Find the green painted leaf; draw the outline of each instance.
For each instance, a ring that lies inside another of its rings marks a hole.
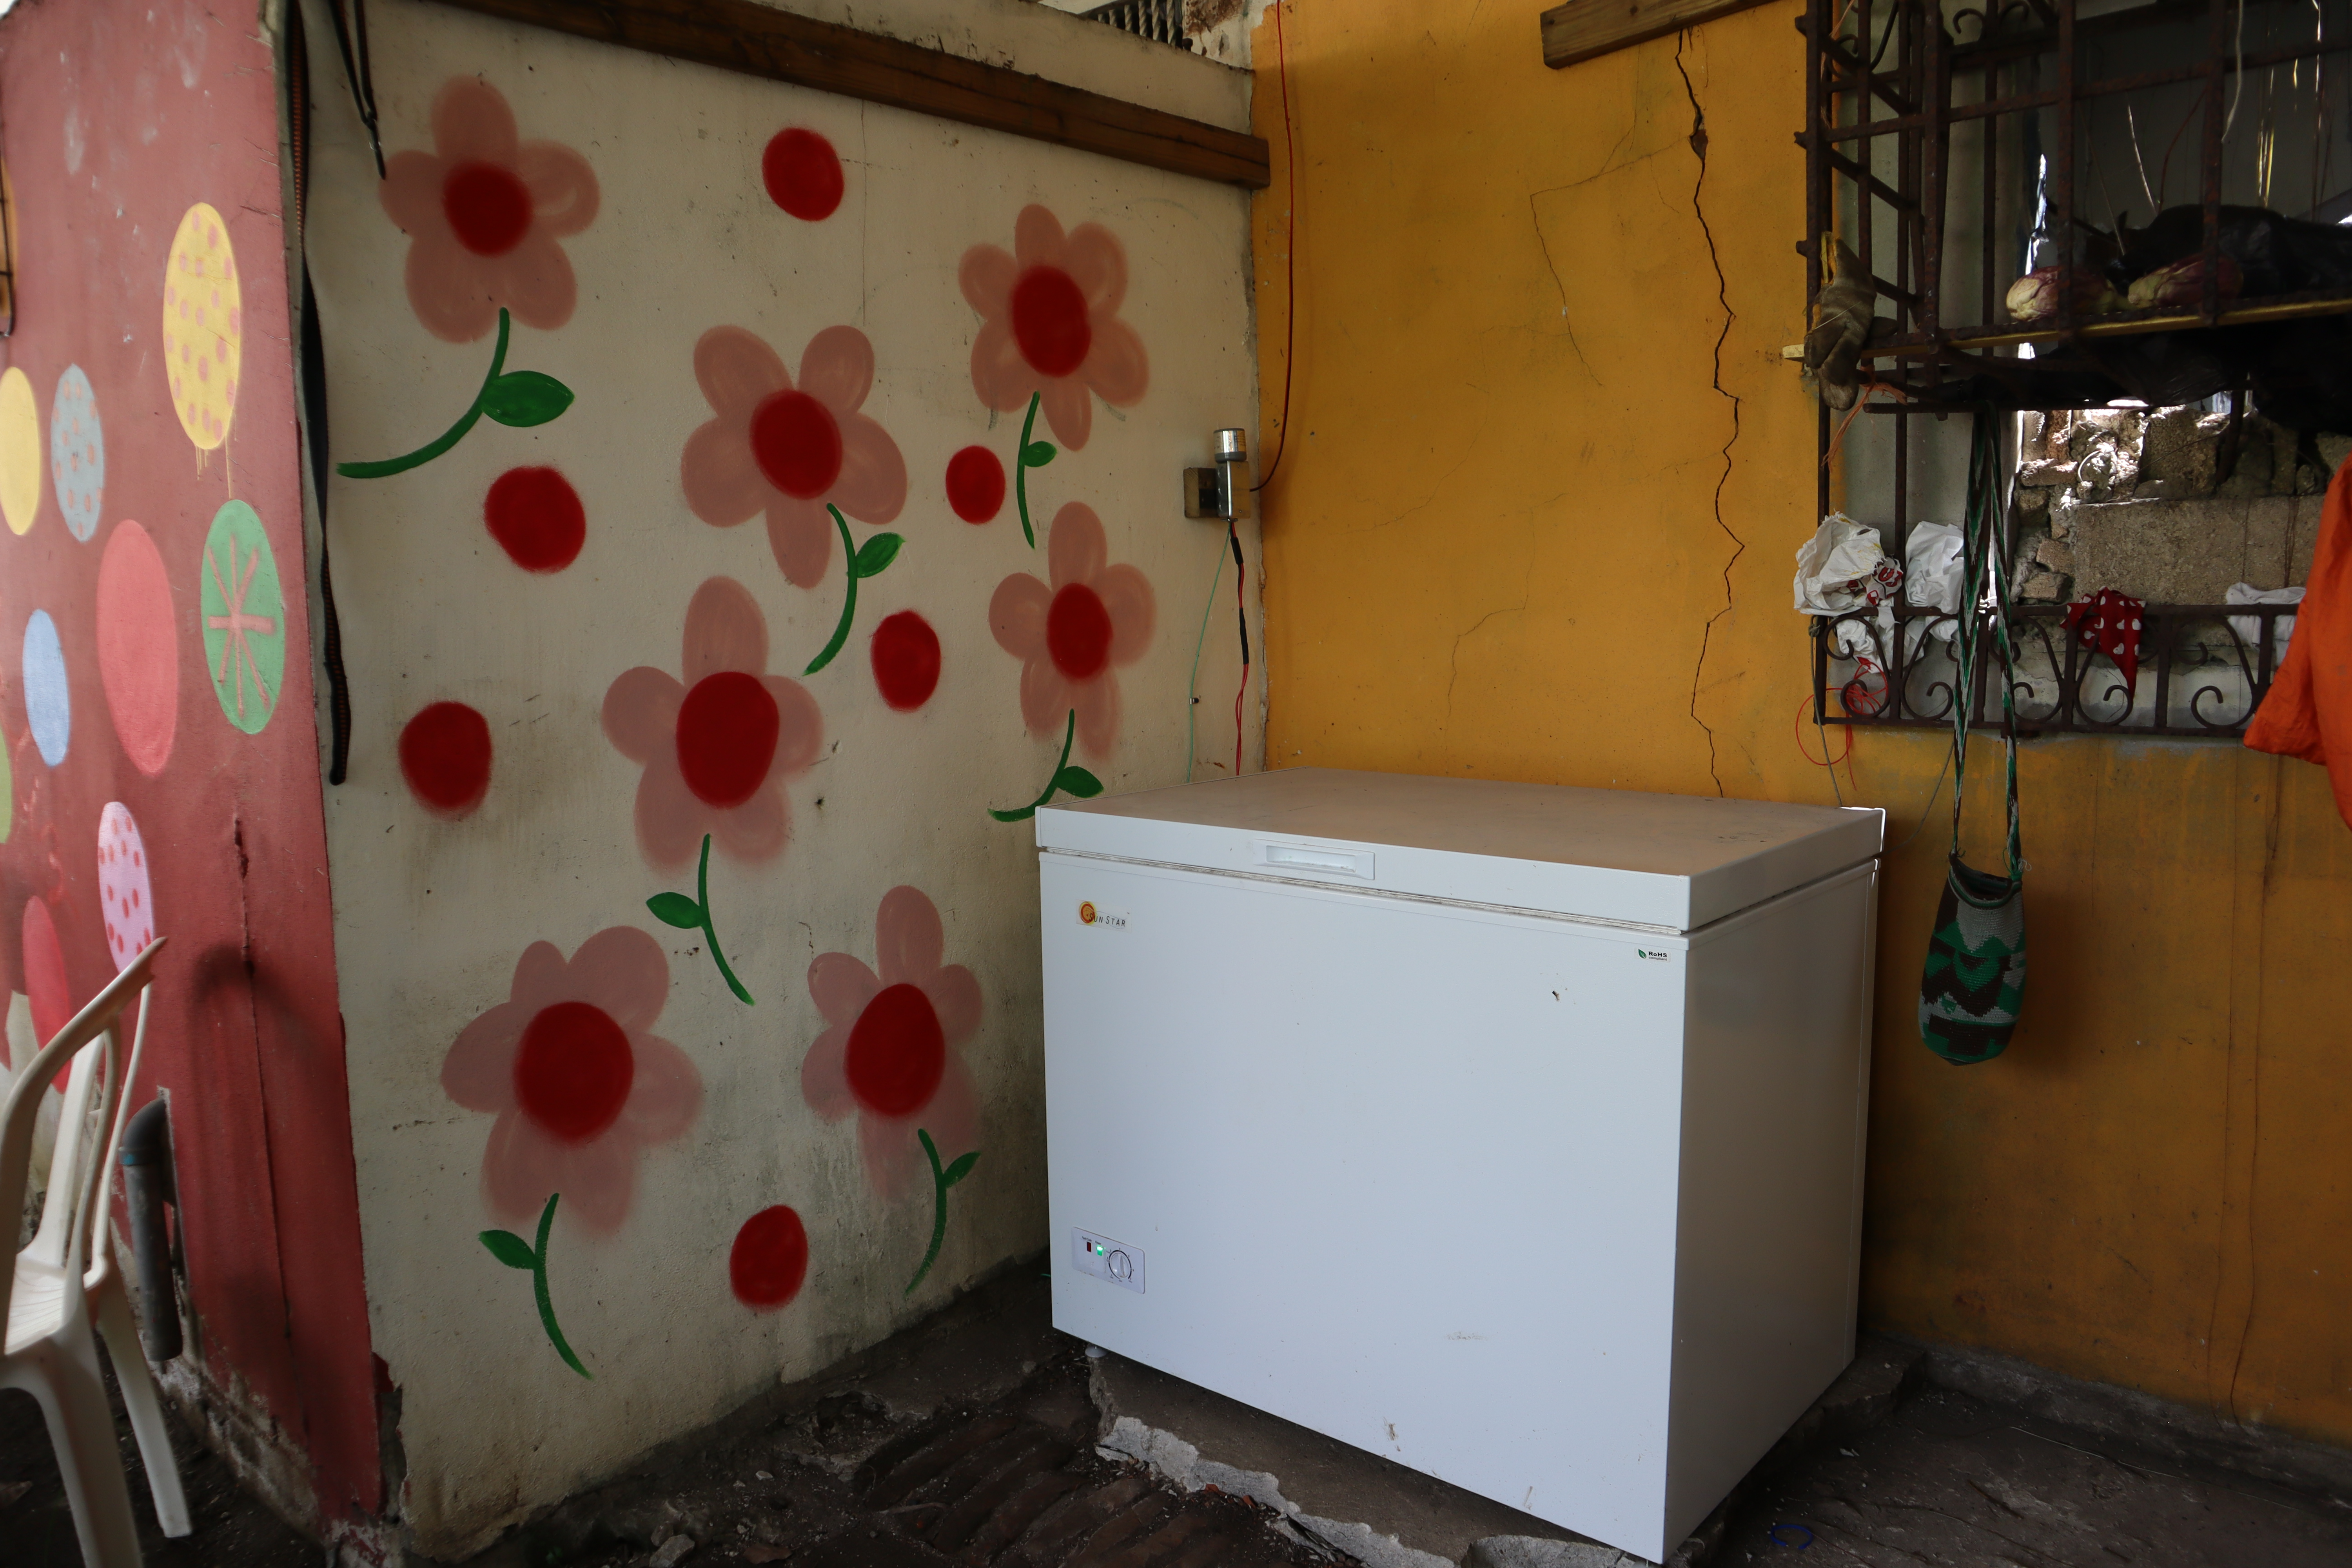
[[[947,1167],[942,1179],[942,1186],[952,1187],[970,1174],[979,1157],[979,1151],[974,1151],[959,1157]]]
[[[1057,791],[1080,799],[1090,799],[1102,794],[1105,786],[1096,776],[1082,767],[1069,764],[1056,773],[1055,782]]]
[[[1032,442],[1023,448],[1021,456],[1022,466],[1028,468],[1041,468],[1050,463],[1056,455],[1057,449],[1052,443],[1041,440]]]
[[[700,930],[703,924],[703,911],[700,904],[691,897],[677,892],[667,891],[656,895],[646,900],[648,910],[666,924],[683,930]]]
[[[519,1237],[506,1231],[493,1229],[479,1233],[480,1241],[499,1261],[512,1268],[535,1271],[538,1262],[537,1256],[530,1245]]]
[[[851,568],[853,575],[860,579],[869,578],[879,574],[892,563],[903,544],[903,536],[885,531],[869,539],[857,551]]]
[[[1034,805],[1011,810],[989,808],[989,815],[998,822],[1010,823],[1032,819],[1034,815]]]
[[[495,421],[509,426],[525,427],[547,424],[563,414],[574,401],[574,395],[564,384],[542,373],[526,371],[507,373],[496,378],[483,391],[481,411]]]

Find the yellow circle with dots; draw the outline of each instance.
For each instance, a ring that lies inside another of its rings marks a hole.
[[[0,512],[14,534],[26,534],[35,521],[43,490],[44,477],[37,403],[31,382],[22,369],[12,366],[0,374]]]
[[[163,339],[171,398],[184,429],[198,449],[209,452],[226,440],[233,416],[241,359],[242,324],[241,300],[235,256],[222,218],[208,204],[197,203],[184,215],[169,253],[163,301]]]

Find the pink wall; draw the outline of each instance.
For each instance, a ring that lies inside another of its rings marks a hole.
[[[41,474],[37,509],[0,532],[0,721],[11,776],[0,862],[0,975],[33,1000],[37,1026],[86,999],[114,973],[105,898],[149,872],[154,929],[173,940],[159,965],[144,1097],[171,1090],[193,1300],[206,1375],[280,1427],[279,1447],[308,1457],[321,1524],[377,1511],[382,1489],[328,884],[304,554],[272,52],[251,1],[209,11],[183,0],[24,0],[0,25],[0,140],[15,190],[19,294],[15,336],[0,342],[0,366],[29,380]],[[209,204],[235,260],[236,315],[213,301],[223,256],[209,219],[193,226],[203,275],[181,269],[167,333],[167,254],[196,203]],[[72,365],[85,375],[102,436],[104,475],[93,513],[78,385],[67,390],[65,467],[51,463],[61,381]],[[0,490],[25,494],[22,384],[0,387]],[[144,848],[139,868],[118,858],[100,886],[100,827],[110,802],[128,808]],[[24,638],[37,610],[55,624],[70,733],[57,722],[58,685]],[[255,528],[230,502],[249,506],[274,561],[282,603],[250,561]],[[215,568],[239,605],[202,602]],[[223,324],[242,341],[235,356],[221,352]],[[142,916],[123,907],[114,923],[131,932]]]

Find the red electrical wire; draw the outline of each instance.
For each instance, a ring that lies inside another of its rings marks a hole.
[[[1286,64],[1286,43],[1283,22],[1283,5],[1277,0],[1272,9],[1277,37],[1277,72],[1281,96],[1286,143],[1286,195],[1290,205],[1286,263],[1286,353],[1280,433],[1274,458],[1252,490],[1262,491],[1271,483],[1286,450],[1295,349],[1297,222],[1297,197],[1295,171],[1295,142]]]
[[[1847,765],[1848,778],[1858,799],[1861,792],[1852,766],[1854,739],[1852,725],[1844,726],[1847,744],[1843,752],[1832,758],[1829,754],[1825,736],[1823,741],[1825,759],[1814,759],[1803,745],[1801,736],[1801,721],[1806,709],[1816,700],[1810,695],[1801,701],[1792,720],[1792,733],[1801,754],[1813,765],[1831,769],[1833,776],[1836,763],[1843,761]]]

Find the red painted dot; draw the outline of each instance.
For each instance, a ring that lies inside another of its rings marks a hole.
[[[490,779],[493,744],[486,721],[477,710],[462,703],[445,701],[431,704],[414,716],[402,730],[397,750],[403,775],[420,804],[435,814],[454,818],[469,815],[485,796]]]
[[[493,482],[484,502],[484,521],[489,532],[520,567],[537,574],[561,571],[575,560],[584,542],[585,525],[584,508],[576,491],[558,469],[551,467],[525,467],[509,470]]]
[[[809,1257],[807,1235],[800,1216],[790,1206],[775,1205],[757,1213],[740,1226],[730,1251],[729,1264],[730,1286],[738,1300],[749,1307],[764,1310],[782,1307],[796,1297],[805,1279]]]
[[[919,709],[931,697],[937,686],[941,666],[941,647],[935,631],[919,614],[906,609],[885,617],[876,628],[871,640],[871,662],[877,689],[889,707],[904,712]]]
[[[603,1010],[588,1003],[568,1000],[541,1009],[524,1030],[512,1073],[520,1108],[561,1142],[580,1143],[601,1134],[617,1120],[627,1100],[634,1079],[634,1055],[625,1031]]]
[[[889,1118],[909,1115],[927,1106],[944,1075],[945,1046],[943,1032],[927,994],[914,984],[901,984],[884,988],[867,1004],[851,1031],[845,1059],[845,1078],[855,1097],[867,1109]]]
[[[21,948],[26,994],[36,1037],[36,1049],[47,1044],[71,1020],[76,1012],[62,948],[48,905],[38,898],[27,900],[21,925]],[[62,1092],[70,1070],[70,1061],[58,1071],[52,1084]],[[26,1063],[12,1064],[20,1070]]]
[[[698,681],[682,702],[676,730],[679,766],[689,789],[706,803],[724,808],[741,805],[765,782],[780,733],[780,714],[773,697],[759,679],[742,671],[719,671]]]
[[[751,426],[751,441],[757,463],[769,480],[786,494],[805,500],[820,498],[831,489],[842,466],[843,442],[832,413],[814,397],[797,390],[772,394],[755,411]]]
[[[1074,279],[1059,268],[1039,265],[1025,270],[1015,282],[1010,300],[1014,336],[1024,356],[1035,370],[1047,376],[1066,376],[1078,370],[1091,347],[1091,331],[1085,297]]]
[[[1075,680],[1089,679],[1107,666],[1113,632],[1111,619],[1097,593],[1084,584],[1069,584],[1056,593],[1049,607],[1046,630],[1047,649],[1055,666],[1066,677]]]
[[[793,127],[783,130],[770,141],[762,158],[762,175],[767,190],[779,207],[796,218],[814,222],[827,217],[838,208],[844,195],[845,177],[836,152],[826,137],[804,128]]]
[[[952,510],[965,521],[980,525],[992,520],[1002,508],[1006,491],[1006,479],[1000,460],[990,448],[972,445],[955,453],[946,468],[946,490]]]
[[[528,188],[511,170],[489,163],[469,162],[457,165],[445,179],[443,199],[444,210],[459,242],[475,254],[494,257],[510,252],[527,234],[535,214]]]

